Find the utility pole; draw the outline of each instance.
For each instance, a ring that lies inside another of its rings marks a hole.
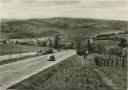
[[[0,29],[0,41],[2,41],[2,39],[1,28]],[[0,23],[1,25],[1,21]]]
[[[12,51],[13,47],[12,45],[11,47],[11,44],[10,37],[8,37],[10,48],[10,59],[11,61],[11,56],[13,49]],[[10,30],[12,34],[12,32],[11,25],[9,23],[9,32]]]
[[[21,49],[19,49],[20,51],[20,61],[21,59]]]
[[[1,30],[2,28],[0,26],[0,41],[2,44],[2,35]],[[0,52],[3,53],[3,49],[2,48]],[[1,25],[1,21],[0,23]]]

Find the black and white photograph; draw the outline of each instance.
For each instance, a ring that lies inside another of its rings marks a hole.
[[[128,77],[127,73],[128,57],[127,59],[128,53],[128,0],[0,0],[0,90],[51,90],[128,90],[127,83]]]

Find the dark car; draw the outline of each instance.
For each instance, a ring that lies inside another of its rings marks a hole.
[[[41,50],[37,50],[39,51],[36,51],[36,55],[40,55],[45,53]]]
[[[50,55],[47,57],[47,61],[56,61],[55,58],[55,56],[54,55]]]

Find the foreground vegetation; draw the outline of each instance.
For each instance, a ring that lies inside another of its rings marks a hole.
[[[104,67],[103,69],[100,69],[100,67],[96,66],[94,63],[93,59],[85,60],[82,59],[83,57],[75,55],[69,58],[64,61],[60,62],[60,63],[49,68],[44,71],[40,72],[37,74],[15,85],[9,88],[12,89],[33,89],[50,88],[81,88],[89,90],[113,90],[110,86],[106,85],[98,73],[95,71],[93,70],[96,68],[101,71],[105,70],[103,71],[106,73],[107,71],[107,76],[108,74],[110,78],[115,80],[117,79],[119,80],[125,79],[125,81],[122,83],[126,82],[126,76],[125,73],[123,74],[122,79],[113,77],[111,76],[116,74],[119,75],[121,75],[116,72],[113,73],[111,69],[111,68]],[[122,86],[125,86],[120,89],[121,90],[126,90],[123,88],[126,88],[126,85],[121,83]],[[123,71],[124,73],[125,71],[123,69]],[[122,72],[122,69],[120,69],[121,71]],[[92,59],[92,56],[91,57]]]
[[[97,70],[98,68],[101,72],[105,73],[105,74],[109,79],[110,77],[110,81],[111,79],[113,83],[119,88],[121,88],[118,90],[126,90],[127,86],[127,68],[115,67],[98,67]]]
[[[116,66],[116,59],[118,59],[114,57],[116,56],[110,56],[110,59],[108,59],[110,62],[108,62],[108,65],[96,66],[96,62],[95,64],[94,62],[91,57],[91,59],[90,60],[92,64],[93,62],[93,68],[98,69],[96,70],[100,70],[99,71],[104,73],[106,77],[108,77],[110,80],[111,81],[115,84],[115,86],[119,88],[119,90],[126,90],[127,86],[127,58],[125,58],[125,62],[123,67],[122,64],[122,60],[117,61],[119,62]],[[100,55],[100,57],[105,58],[107,59],[109,57],[103,56],[105,55]],[[111,59],[113,60],[113,65],[111,65]],[[101,64],[104,64],[104,60],[100,61],[103,63]],[[91,56],[93,57],[97,57],[97,55],[93,55],[95,56]]]

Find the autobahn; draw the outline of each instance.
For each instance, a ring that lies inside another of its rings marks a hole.
[[[5,89],[9,88],[9,87],[14,85],[19,82],[24,80],[24,79],[28,78],[33,75],[45,69],[50,67],[50,66],[54,65],[63,60],[77,53],[73,50],[67,50],[69,51],[58,52],[54,54],[56,59],[56,61],[48,61],[46,60],[47,56],[48,55],[41,56],[34,58],[25,60],[12,63],[8,64],[7,64],[0,66],[0,89]]]

